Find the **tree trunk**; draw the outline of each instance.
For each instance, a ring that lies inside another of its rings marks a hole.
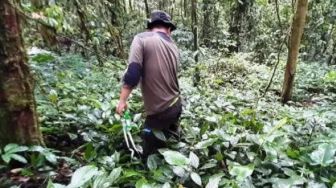
[[[282,102],[284,103],[288,102],[291,98],[292,96],[292,92],[294,81],[297,63],[297,59],[299,54],[299,50],[300,44],[304,29],[306,17],[308,9],[308,0],[297,0],[296,11],[296,12],[293,19],[290,39],[289,40],[289,47],[288,58],[285,72],[285,76],[283,85],[282,94]]]
[[[147,18],[151,17],[150,16],[150,12],[148,4],[148,0],[144,0],[145,8]]]
[[[238,52],[240,51],[242,42],[244,37],[243,36],[244,32],[243,28],[245,28],[245,32],[246,34],[246,30],[250,32],[252,26],[249,20],[248,12],[250,7],[254,4],[254,0],[236,0],[235,3],[232,8],[231,12],[231,16],[229,24],[229,32],[231,35],[232,40],[234,40],[236,44],[234,45],[230,45],[229,48],[230,53],[234,52]]]
[[[48,27],[47,25],[43,25],[39,24],[38,26],[38,30],[40,33],[46,46],[50,48],[50,49],[57,50],[57,41],[58,43],[56,36],[56,29],[52,27]],[[42,11],[44,6],[44,4],[42,0],[32,0],[32,4],[36,9],[38,11]],[[46,3],[45,5],[47,5]]]
[[[43,144],[41,133],[39,127],[34,96],[33,93],[33,78],[30,72],[27,62],[28,61],[24,47],[21,31],[19,16],[15,9],[10,5],[9,0],[0,0],[0,80],[0,146],[3,146],[9,143],[28,144]]]
[[[188,16],[188,0],[184,0],[184,7],[183,5],[184,13],[184,17],[187,18]]]
[[[133,10],[132,0],[129,0],[129,9],[131,13]]]
[[[213,12],[212,7],[212,3],[214,3],[210,0],[204,0],[203,3],[203,16],[202,39],[204,45],[205,43],[205,46],[209,47],[212,34],[212,32],[211,32],[213,28],[211,28],[211,17]]]
[[[197,16],[197,0],[192,0],[192,8],[191,13],[192,23],[191,25],[194,38],[193,39],[193,50],[195,53],[195,62],[198,62],[198,26],[197,21],[198,23]],[[195,73],[193,79],[193,86],[196,87],[197,87],[200,81],[200,73],[199,66],[196,66],[195,69]]]
[[[109,0],[110,3],[113,4],[113,7],[108,7],[108,11],[110,12],[111,18],[111,23],[109,23],[107,19],[103,16],[104,19],[108,28],[108,30],[110,34],[113,39],[113,42],[117,44],[117,52],[112,55],[114,55],[121,58],[124,58],[125,56],[124,48],[122,38],[121,24],[118,18],[118,16],[122,14],[122,13],[120,10],[118,0]],[[103,7],[100,8],[103,9]],[[111,24],[112,22],[112,26]]]
[[[80,21],[80,25],[81,31],[83,31],[85,34],[86,39],[86,43],[89,44],[90,40],[93,44],[93,48],[99,64],[99,66],[103,66],[104,64],[103,58],[102,57],[98,48],[98,45],[94,43],[93,38],[87,26],[86,25],[86,17],[85,12],[80,5],[81,4],[77,1],[79,0],[74,0],[74,4],[76,8],[78,16],[79,16]]]
[[[193,51],[195,51],[195,53],[198,49],[198,25],[197,21],[198,23],[197,16],[197,0],[192,0],[192,31],[194,36],[193,43]],[[195,56],[195,60],[197,63],[198,59],[198,55]]]

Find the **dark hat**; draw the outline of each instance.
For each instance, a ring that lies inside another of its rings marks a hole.
[[[147,29],[150,29],[154,26],[158,24],[162,24],[166,25],[171,28],[172,31],[176,29],[176,26],[172,23],[171,18],[171,16],[167,13],[163,11],[159,10],[153,10],[151,14],[150,19],[147,20]]]

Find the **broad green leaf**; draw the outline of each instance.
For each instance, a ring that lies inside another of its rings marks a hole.
[[[252,175],[252,174],[254,170],[254,165],[252,164],[245,166],[236,165],[232,167],[229,171],[230,175],[235,176],[238,181],[242,181],[249,176]]]
[[[97,167],[89,165],[90,166],[84,166],[76,170],[73,175],[70,183],[67,187],[70,188],[76,188],[80,187],[84,185],[91,179],[96,175],[99,173]]]
[[[203,149],[208,147],[212,145],[218,140],[214,138],[209,138],[211,139],[205,140],[200,142],[195,145],[195,149]]]
[[[191,166],[192,166],[197,169],[199,165],[199,159],[197,155],[195,153],[191,152],[190,151],[189,158],[190,162]]]
[[[131,170],[127,169],[129,170],[124,170],[123,173],[123,178],[136,177],[143,177],[143,174],[139,172],[134,170]]]
[[[141,179],[137,181],[135,185],[136,188],[151,188],[152,187],[149,183],[148,185],[148,181],[145,179]]]
[[[198,176],[200,175],[194,172],[192,172],[190,176],[191,178],[197,185],[202,186],[202,181],[200,176]]]
[[[179,166],[183,166],[189,164],[189,159],[182,154],[176,151],[168,150],[162,151],[161,149],[160,153],[164,156],[166,162],[171,165]]]
[[[57,156],[51,152],[47,151],[44,153],[44,155],[46,158],[50,163],[55,164],[57,163]]]
[[[6,153],[16,153],[20,152],[27,151],[29,148],[25,146],[20,146],[16,144],[9,144],[5,146],[4,151]]]
[[[276,178],[272,180],[272,187],[277,188],[289,188],[293,187],[294,183],[291,179],[284,179]]]
[[[111,186],[113,182],[111,181],[110,180],[106,175],[105,172],[104,174],[97,176],[94,180],[92,186],[92,188],[107,188],[111,187]]]
[[[54,183],[49,179],[47,186],[47,188],[66,188],[66,186],[61,184]]]
[[[46,149],[41,146],[32,146],[29,150],[33,152],[39,152],[40,153],[46,151],[44,150]]]
[[[109,176],[109,180],[112,182],[114,182],[120,177],[122,170],[122,168],[120,167],[113,169]]]
[[[219,184],[219,183],[221,179],[224,175],[221,173],[219,174],[217,174],[210,177],[208,182],[205,188],[218,188]]]
[[[164,188],[171,188],[171,185],[167,182],[161,187]]]
[[[327,143],[325,143],[320,145],[319,145],[317,149],[310,154],[310,157],[313,162],[312,165],[320,165],[324,167],[328,166],[334,162],[334,159],[336,150],[335,146]]]
[[[151,170],[156,170],[157,168],[157,157],[156,159],[155,155],[150,155],[147,159],[147,167]]]
[[[1,155],[1,156],[4,162],[8,164],[10,162],[11,158],[11,154],[5,154]]]
[[[154,136],[160,140],[164,141],[168,141],[167,140],[164,134],[161,130],[153,130],[153,134],[156,135]]]
[[[204,164],[200,169],[203,170],[213,168],[217,166],[217,162],[213,160],[211,161],[210,161]]]
[[[17,154],[11,154],[11,158],[15,160],[25,164],[29,162],[23,157]]]
[[[186,172],[184,168],[179,166],[173,166],[173,171],[177,176],[182,177],[186,176]]]

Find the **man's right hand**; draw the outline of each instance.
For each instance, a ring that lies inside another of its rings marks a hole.
[[[125,110],[127,109],[127,105],[126,101],[120,100],[118,103],[118,104],[116,108],[116,113],[119,113],[117,114],[122,115]]]

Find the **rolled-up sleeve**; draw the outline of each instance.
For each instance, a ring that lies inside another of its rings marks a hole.
[[[125,74],[124,73],[123,82],[124,87],[126,87],[133,88],[137,86],[140,80],[143,73],[143,44],[141,40],[142,39],[137,36],[135,36],[131,45],[128,63],[128,67]]]

